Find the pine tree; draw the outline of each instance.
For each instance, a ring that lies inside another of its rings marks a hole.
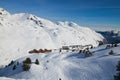
[[[35,64],[39,65],[39,63],[38,59],[36,59]]]
[[[17,62],[17,65],[19,65],[19,62]]]
[[[82,49],[81,51],[80,49],[79,54],[82,53]]]
[[[62,80],[60,77],[59,80]]]
[[[112,49],[109,53],[109,55],[113,55],[114,53]]]
[[[22,62],[24,63],[31,64],[31,59],[30,58],[26,58],[26,60]]]
[[[120,62],[119,60],[117,67],[116,65],[117,69],[116,68],[117,72],[115,76],[114,74],[114,80],[120,80]]]
[[[16,69],[16,65],[14,65],[13,68],[14,71]]]
[[[60,49],[59,52],[60,53],[63,51]]]
[[[13,64],[14,64],[14,63],[13,59],[8,65],[9,66]]]
[[[120,71],[120,61],[118,61],[118,65],[116,67],[118,68],[115,70]]]
[[[93,49],[93,46],[91,46],[90,49]]]
[[[25,64],[24,62],[22,67],[23,71],[29,71],[30,67],[30,64]]]
[[[119,45],[116,43],[115,42],[114,47],[117,47]]]
[[[31,59],[30,58],[26,58],[25,62],[24,60],[23,63],[23,67],[22,65],[23,71],[28,71],[29,70],[31,66],[30,67],[31,61]]]

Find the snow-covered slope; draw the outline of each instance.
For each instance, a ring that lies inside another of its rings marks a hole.
[[[40,63],[39,65],[34,64],[34,63],[31,64],[31,67],[29,71],[22,71],[22,61],[26,59],[26,57],[25,57],[17,59],[13,65],[7,67],[0,70],[0,74],[1,78],[0,79],[9,78],[13,79],[37,80],[73,80],[113,80],[113,77],[116,72],[116,65],[118,61],[120,58],[120,46],[108,49],[106,49],[104,45],[97,48],[92,49],[91,51],[95,51],[95,53],[93,53],[93,56],[85,58],[84,54],[72,53],[67,53],[61,54],[57,53],[45,54],[33,54],[27,57],[30,57],[32,61],[33,62],[35,62],[36,59],[38,59]],[[18,64],[15,70],[12,70],[13,66],[16,65],[16,62],[20,62],[19,66]],[[115,54],[113,55],[108,55],[108,51],[109,53],[112,49]]]
[[[91,44],[95,46],[99,45],[98,41],[103,41],[104,38],[99,34],[92,30],[88,28],[79,26],[75,23],[71,22],[61,22],[55,23],[45,19],[38,17],[35,16],[31,14],[23,13],[15,14],[11,14],[5,10],[1,8],[0,9],[0,60],[4,62],[4,61],[8,61],[12,59],[15,59],[19,57],[27,55],[23,53],[27,53],[29,50],[36,49],[44,48],[51,49],[59,48],[64,45],[84,45]],[[2,64],[1,62],[0,65]]]

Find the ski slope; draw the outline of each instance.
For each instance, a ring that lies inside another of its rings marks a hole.
[[[41,54],[32,54],[28,56],[17,59],[15,63],[14,63],[15,65],[18,60],[20,63],[15,70],[12,70],[13,65],[9,66],[10,67],[2,68],[0,71],[0,79],[1,79],[5,80],[3,79],[7,78],[11,80],[17,79],[30,80],[60,80],[58,79],[65,80],[113,80],[113,76],[116,72],[116,69],[117,61],[120,60],[120,44],[118,47],[114,47],[109,49],[104,48],[107,46],[105,45],[104,45],[97,48],[91,49],[91,51],[94,51],[93,56],[89,57],[85,57],[85,55],[83,54],[79,54],[76,52],[66,52],[62,54],[57,53]],[[26,57],[30,57],[32,61],[33,62],[37,59],[38,59],[40,63],[41,64],[37,65],[33,63],[31,65],[31,66],[30,70],[26,72],[22,71],[22,61],[26,59]],[[110,52],[110,50],[113,50],[115,54],[113,55],[108,55],[108,52]]]

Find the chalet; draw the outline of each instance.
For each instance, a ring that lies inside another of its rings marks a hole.
[[[49,53],[53,51],[51,50],[43,49],[45,50],[41,49],[38,50],[34,49],[29,51],[30,54],[35,53]]]

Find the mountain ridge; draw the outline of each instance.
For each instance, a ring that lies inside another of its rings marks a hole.
[[[46,19],[41,18],[31,14],[26,13],[12,14],[1,8],[0,11],[1,14],[0,15],[0,52],[1,52],[0,56],[3,57],[3,53],[5,58],[2,58],[2,61],[4,61],[4,59],[8,61],[14,57],[16,58],[17,55],[17,58],[28,54],[23,54],[26,53],[30,50],[37,49],[46,49],[44,48],[51,49],[57,49],[67,45],[86,45],[91,44],[95,47],[99,45],[99,42],[97,41],[103,41],[104,39],[104,37],[92,30],[88,28],[84,27],[82,27],[73,22],[61,22],[55,23]],[[10,54],[11,54],[11,56],[7,56]],[[7,15],[4,15],[5,14]]]

